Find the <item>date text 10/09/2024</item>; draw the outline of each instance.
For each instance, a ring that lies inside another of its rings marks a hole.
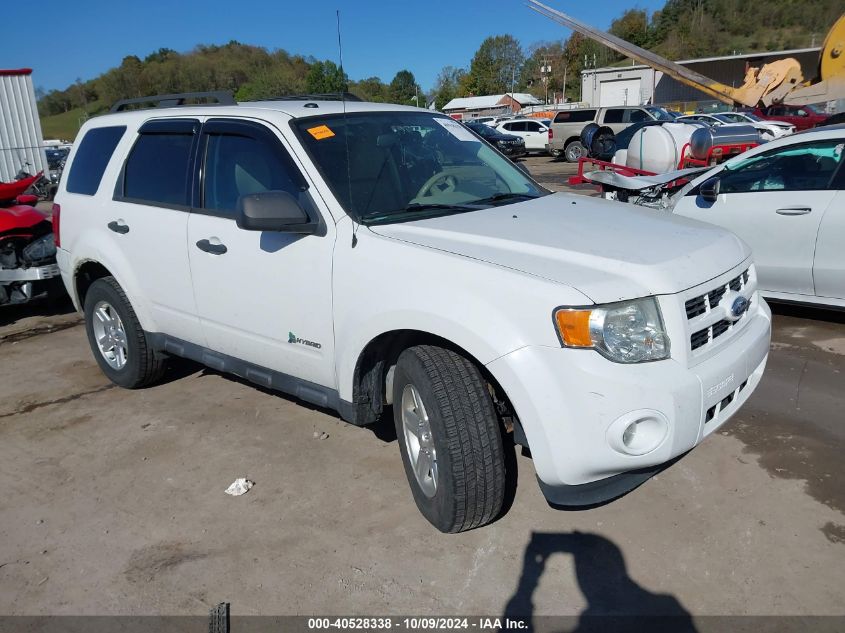
[[[518,630],[528,629],[530,625],[526,620],[518,619],[491,617],[479,617],[475,618],[457,617],[341,617],[337,618],[308,618],[308,630],[350,629],[369,630],[386,630],[393,629],[413,631],[420,630],[474,630],[485,631]]]

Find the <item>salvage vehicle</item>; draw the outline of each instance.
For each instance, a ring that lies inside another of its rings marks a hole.
[[[154,96],[117,103],[110,113],[84,122],[54,204],[59,264],[66,287],[84,316],[88,342],[103,373],[118,386],[139,388],[160,380],[169,356],[182,356],[335,411],[353,425],[370,425],[392,414],[405,473],[418,509],[440,531],[457,532],[488,524],[502,512],[514,443],[529,448],[541,490],[552,505],[581,506],[608,501],[630,491],[695,447],[733,416],[759,384],[768,355],[772,314],[757,292],[757,275],[748,246],[722,228],[653,211],[544,189],[495,148],[452,118],[419,108],[305,96],[238,104],[228,94]],[[212,105],[179,105],[205,97]],[[147,102],[159,107],[126,111]]]
[[[842,167],[845,144],[845,124],[801,132],[752,149],[712,169],[687,170],[667,173],[657,177],[640,177],[607,172],[584,174],[585,180],[602,186],[605,196],[659,209],[721,226],[735,233],[751,246],[754,253],[760,292],[766,297],[774,300],[845,309],[845,257],[841,251],[845,240],[845,171]]]
[[[35,298],[64,295],[64,291],[55,257],[56,252],[50,219],[34,207],[38,197],[24,194],[41,175],[41,173],[10,183],[0,183],[0,305],[25,303]]]

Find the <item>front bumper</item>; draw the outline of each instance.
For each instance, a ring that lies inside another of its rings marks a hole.
[[[521,157],[527,154],[527,151],[524,145],[510,145],[508,146],[499,146],[500,151],[507,156],[512,158]]]
[[[564,505],[588,505],[612,499],[632,489],[687,452],[727,421],[750,396],[762,377],[768,354],[771,329],[771,312],[763,300],[756,300],[744,328],[716,353],[691,366],[684,358],[630,365],[612,363],[593,351],[539,346],[524,347],[489,363],[488,368],[510,398],[529,445],[541,487],[550,503]],[[618,430],[628,422],[647,416],[665,425],[665,434],[656,446],[643,454],[626,454],[619,449]]]
[[[9,283],[46,280],[61,276],[58,265],[56,263],[36,267],[8,269],[0,269],[0,283],[4,284]]]

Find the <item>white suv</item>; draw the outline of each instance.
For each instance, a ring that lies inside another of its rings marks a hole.
[[[529,447],[541,489],[552,505],[573,506],[598,503],[624,494],[699,443],[735,413],[759,383],[768,355],[771,316],[758,291],[749,248],[731,233],[714,226],[609,201],[546,191],[514,164],[459,123],[436,112],[394,105],[307,99],[172,107],[116,112],[86,122],[71,153],[54,212],[58,260],[66,287],[84,316],[90,345],[103,372],[118,385],[136,389],[159,379],[168,356],[183,356],[336,411],[350,423],[367,426],[391,406],[406,474],[420,512],[441,531],[456,532],[487,524],[501,513],[513,442]]]

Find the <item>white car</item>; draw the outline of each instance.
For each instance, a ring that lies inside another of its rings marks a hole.
[[[717,114],[701,114],[687,115],[676,118],[675,122],[680,123],[697,122],[706,123],[712,126],[729,128],[742,126],[743,127],[751,126],[758,130],[763,141],[769,141],[784,135],[780,127],[766,124],[768,123],[752,121],[742,121],[732,122],[721,118],[721,113]]]
[[[757,126],[764,126],[772,131],[774,138],[779,138],[790,135],[795,132],[795,126],[784,121],[768,120],[761,119],[752,113],[736,112],[723,112],[713,115],[718,119],[727,123],[750,124]]]
[[[845,143],[845,128],[838,126],[802,132],[755,148],[699,176],[675,195],[673,213],[719,225],[737,234],[753,248],[761,293],[774,299],[845,308],[845,170],[842,166]]]
[[[497,124],[494,128],[506,134],[518,136],[524,139],[526,150],[530,153],[545,153],[549,140],[549,127],[536,118],[518,118],[504,121]]]
[[[631,490],[718,430],[750,396],[762,377],[769,349],[771,313],[757,291],[757,274],[748,247],[723,228],[602,200],[545,190],[499,152],[461,124],[437,112],[395,105],[298,99],[236,104],[229,96],[216,106],[172,106],[181,100],[168,95],[168,105],[123,112],[124,103],[82,125],[57,196],[53,217],[60,270],[76,307],[84,312],[88,342],[101,369],[115,384],[136,389],[160,379],[168,356],[183,356],[330,409],[354,425],[370,425],[391,409],[406,474],[417,508],[438,529],[452,533],[486,524],[500,515],[513,442],[529,447],[541,489],[551,503],[569,506],[604,502]],[[368,493],[350,480],[345,491],[364,512]]]

